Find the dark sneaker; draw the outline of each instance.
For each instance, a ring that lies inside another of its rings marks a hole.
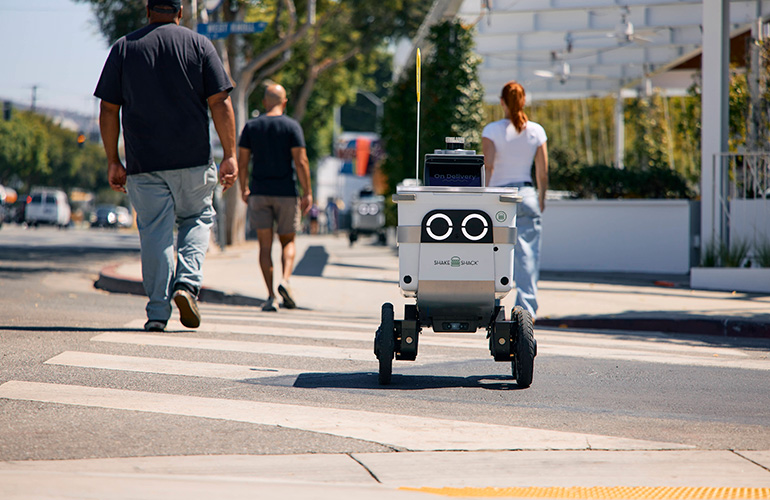
[[[165,330],[167,323],[166,321],[154,320],[148,320],[144,326],[144,330],[150,332],[161,332]]]
[[[173,294],[173,299],[179,310],[180,316],[180,321],[185,327],[192,328],[197,328],[200,326],[201,318],[198,308],[195,296],[185,289],[176,289]]]
[[[277,312],[277,309],[274,302],[274,298],[268,298],[264,303],[262,306],[262,311],[269,312]]]
[[[294,300],[288,283],[283,283],[278,286],[278,292],[283,299],[283,307],[288,309],[292,309],[296,308],[296,304]]]

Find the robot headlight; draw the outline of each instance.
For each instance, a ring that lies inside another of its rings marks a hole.
[[[486,213],[478,210],[434,210],[425,215],[422,222],[421,241],[422,243],[493,243],[492,226],[492,221]]]
[[[376,204],[371,204],[363,203],[358,206],[357,210],[360,215],[377,215],[379,212],[379,206]]]

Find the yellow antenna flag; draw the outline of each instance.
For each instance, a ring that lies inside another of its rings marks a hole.
[[[419,167],[420,135],[420,99],[421,77],[421,55],[419,47],[416,53],[416,84],[417,106],[417,124],[416,169],[415,178],[419,180]]]
[[[416,54],[416,82],[417,102],[420,102],[421,76],[421,55],[419,47]]]

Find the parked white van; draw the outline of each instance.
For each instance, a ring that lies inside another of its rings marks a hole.
[[[71,221],[71,210],[66,193],[60,190],[52,189],[37,189],[32,191],[27,200],[25,211],[25,222],[29,225],[35,226],[42,223],[57,225],[61,228],[69,226]]]

